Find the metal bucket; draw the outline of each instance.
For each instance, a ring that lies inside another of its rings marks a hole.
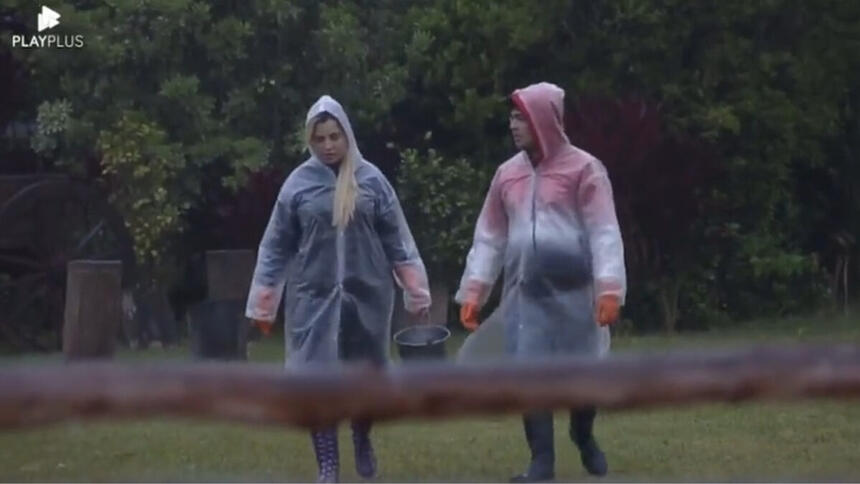
[[[443,359],[446,357],[445,344],[451,333],[445,326],[421,324],[403,329],[394,334],[394,340],[397,345],[400,358],[404,360]]]

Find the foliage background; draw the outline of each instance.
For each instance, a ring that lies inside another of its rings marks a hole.
[[[307,107],[320,95],[328,92],[347,106],[365,155],[395,181],[420,246],[436,279],[456,284],[477,212],[494,168],[514,152],[507,135],[508,94],[516,88],[545,79],[567,89],[569,137],[605,161],[615,186],[630,271],[630,299],[624,315],[635,329],[700,329],[755,317],[806,313],[856,298],[860,220],[860,3],[851,0],[793,1],[723,1],[641,0],[578,2],[547,0],[540,9],[523,0],[314,1],[310,0],[128,0],[56,2],[50,6],[63,14],[58,33],[83,33],[87,45],[81,50],[11,49],[10,33],[35,33],[36,5],[25,0],[5,0],[0,8],[4,33],[0,38],[0,86],[7,95],[0,109],[0,172],[64,171],[82,175],[109,188],[113,204],[125,214],[150,281],[183,293],[192,256],[208,249],[255,247],[282,178],[304,158],[299,133]]]

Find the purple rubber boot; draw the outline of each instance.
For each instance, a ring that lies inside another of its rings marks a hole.
[[[377,463],[374,451],[369,437],[371,426],[370,422],[364,421],[356,421],[352,423],[352,435],[354,447],[356,468],[357,473],[364,479],[370,479],[376,477],[377,471]]]
[[[318,465],[319,472],[317,482],[326,483],[334,483],[338,482],[339,476],[339,456],[337,432],[336,427],[327,429],[314,431],[311,433],[313,445]]]

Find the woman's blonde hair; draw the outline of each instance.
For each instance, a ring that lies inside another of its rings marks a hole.
[[[357,194],[357,182],[355,176],[355,168],[354,151],[353,146],[349,146],[346,154],[339,167],[335,188],[332,217],[332,224],[340,229],[345,228],[351,220],[354,214]],[[327,112],[323,112],[312,119],[308,126],[307,135],[308,144],[310,147],[313,134],[318,124],[330,120],[334,120],[349,143],[351,142],[341,124],[336,117]]]

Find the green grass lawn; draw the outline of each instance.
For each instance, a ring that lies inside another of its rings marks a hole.
[[[860,480],[860,406],[856,402],[810,401],[793,404],[714,405],[599,414],[596,432],[610,462],[610,480],[692,480]],[[315,466],[308,436],[301,430],[167,419],[116,423],[102,422],[74,423],[23,431],[0,433],[0,481],[313,481]],[[382,481],[500,481],[521,470],[527,461],[527,451],[518,416],[495,418],[401,422],[377,426],[374,432]],[[659,351],[675,348],[708,347],[779,341],[846,341],[860,343],[860,321],[855,318],[821,318],[763,322],[741,329],[667,337],[659,336],[616,338],[615,351]],[[557,478],[561,481],[590,480],[579,464],[578,454],[566,435],[567,416],[559,414],[556,425]],[[186,348],[119,353],[119,360],[152,359],[188,360]],[[251,346],[251,360],[277,362],[284,356],[279,337]],[[349,436],[345,425],[341,430],[342,480],[356,481]],[[57,354],[0,359],[0,365],[62,361]],[[452,353],[461,340],[455,337],[451,343]]]

